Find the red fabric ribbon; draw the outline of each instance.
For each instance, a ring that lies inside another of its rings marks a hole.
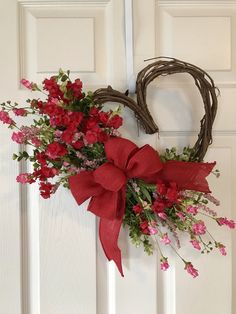
[[[112,138],[105,143],[105,154],[108,161],[93,171],[85,171],[70,177],[69,182],[71,191],[79,206],[86,200],[91,197],[88,209],[100,218],[99,233],[101,243],[108,260],[113,260],[116,264],[123,277],[123,273],[121,259],[121,253],[117,243],[122,222],[125,211],[126,191],[126,183],[128,179],[137,178],[154,183],[160,180],[168,182],[173,181],[177,183],[179,189],[187,189],[205,192],[210,192],[206,178],[214,167],[215,163],[200,163],[173,161],[162,163],[158,154],[149,144],[139,148],[132,142],[126,139],[120,138]]]

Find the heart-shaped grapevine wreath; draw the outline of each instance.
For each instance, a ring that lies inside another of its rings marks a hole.
[[[161,245],[169,245],[183,261],[187,271],[195,278],[199,274],[190,261],[182,257],[177,251],[180,246],[178,232],[188,233],[190,244],[201,253],[209,253],[214,247],[218,248],[222,255],[226,255],[225,246],[208,232],[204,219],[212,219],[220,226],[224,225],[235,229],[235,222],[225,217],[220,217],[207,203],[220,204],[212,195],[205,177],[212,173],[219,177],[219,171],[212,171],[216,163],[204,163],[203,159],[209,145],[212,141],[212,128],[217,108],[216,88],[212,79],[205,71],[191,64],[179,60],[167,58],[159,58],[138,73],[136,85],[137,101],[124,94],[109,87],[85,94],[82,90],[82,83],[79,78],[72,82],[68,72],[59,71],[59,74],[43,81],[41,87],[22,78],[21,82],[27,89],[43,93],[43,99],[28,99],[23,106],[9,101],[1,104],[0,120],[14,130],[12,140],[19,144],[32,146],[31,153],[25,149],[12,156],[16,161],[27,160],[33,164],[32,173],[22,173],[17,176],[17,181],[24,184],[38,182],[40,193],[43,198],[48,198],[62,185],[70,189],[79,205],[91,198],[87,209],[100,218],[99,235],[105,254],[109,260],[114,260],[121,274],[123,275],[120,250],[117,243],[122,223],[128,227],[131,240],[137,246],[143,245],[146,253],[151,254],[155,246],[159,251],[162,271],[169,268],[168,258],[162,254]],[[120,106],[115,110],[104,111],[103,104],[107,102],[113,102],[127,106],[134,111],[137,118],[148,135],[159,131],[153,120],[146,103],[147,85],[159,76],[175,73],[187,73],[191,75],[202,97],[205,113],[202,119],[198,138],[193,148],[186,148],[179,155],[174,147],[160,154],[147,144],[140,148],[131,141],[122,137],[118,130],[123,121],[120,115]],[[24,117],[33,116],[32,122],[27,125],[18,126],[14,119],[18,116]]]

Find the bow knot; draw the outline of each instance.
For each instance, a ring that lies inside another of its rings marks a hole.
[[[110,191],[117,192],[126,184],[127,178],[124,171],[117,167],[113,164],[109,162],[102,165],[94,171],[93,178],[94,176],[94,181],[99,184],[106,190]]]

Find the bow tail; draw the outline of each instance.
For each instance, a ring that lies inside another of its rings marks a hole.
[[[109,261],[112,260],[114,261],[121,275],[124,276],[122,266],[121,255],[121,251],[118,246],[118,239],[123,219],[123,217],[125,210],[125,197],[126,189],[124,188],[123,187],[119,194],[119,199],[117,217],[114,219],[109,220],[111,219],[102,218],[100,219],[99,232],[100,240],[105,254]]]
[[[169,161],[164,164],[162,171],[156,176],[160,179],[164,181],[169,182],[173,181],[177,183],[177,184],[180,189],[184,189],[193,190],[206,193],[210,193],[211,192],[206,178],[212,171],[216,163],[191,162],[173,161]]]
[[[113,260],[122,276],[124,276],[122,267],[121,256],[121,252],[117,244],[119,234],[122,222],[122,219],[110,220],[103,218],[100,219],[99,231],[100,239],[103,249],[108,260]]]

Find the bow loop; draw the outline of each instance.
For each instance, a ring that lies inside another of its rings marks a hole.
[[[113,163],[113,164],[119,168],[124,170],[126,168],[127,164],[128,161],[132,153],[139,149],[138,148],[133,142],[132,142],[126,139],[120,138],[111,138],[113,139],[107,141],[105,144],[105,153],[108,161]]]
[[[128,162],[127,169],[127,176],[130,178],[137,178],[144,179],[151,176],[160,171],[163,167],[162,163],[158,154],[150,145],[145,145],[139,149],[133,154]]]

